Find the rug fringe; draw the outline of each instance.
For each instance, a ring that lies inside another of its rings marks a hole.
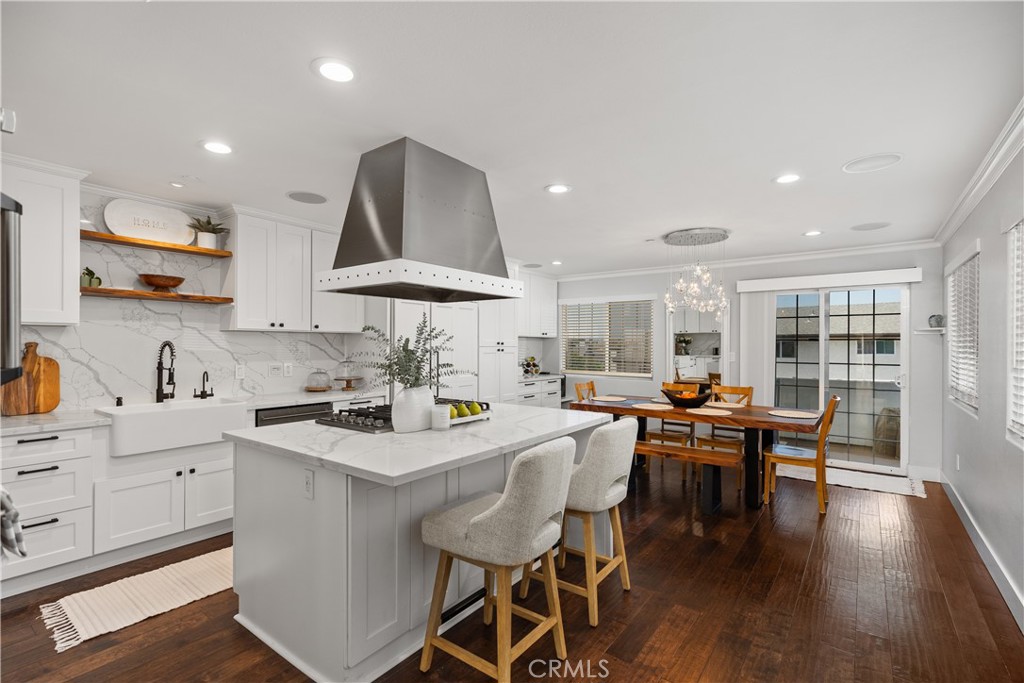
[[[43,604],[40,608],[45,627],[53,632],[51,638],[56,642],[56,652],[62,652],[84,642],[76,627],[72,622],[61,602]]]

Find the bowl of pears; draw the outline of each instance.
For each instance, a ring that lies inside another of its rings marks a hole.
[[[490,415],[490,405],[486,402],[479,402],[475,401],[444,398],[435,398],[435,403],[439,405],[447,404],[449,406],[451,423],[453,425],[484,419],[489,419]]]

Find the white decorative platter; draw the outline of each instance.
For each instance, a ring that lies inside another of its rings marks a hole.
[[[450,426],[456,426],[462,424],[483,420],[491,418],[492,411],[484,411],[476,415],[472,415],[464,417],[455,418],[450,420]]]
[[[604,396],[595,396],[590,400],[601,402],[621,402],[626,400],[626,397],[606,395]]]
[[[710,401],[704,404],[706,406],[722,408],[741,408],[746,407],[742,404],[729,402],[720,402]]]
[[[674,408],[670,405],[664,405],[652,403],[643,403],[639,404],[635,404],[630,407],[634,408],[646,410],[671,410]]]
[[[185,245],[193,242],[194,232],[187,226],[191,218],[180,210],[124,199],[114,199],[104,207],[104,220],[111,233],[119,236],[165,242]]]
[[[724,416],[732,414],[731,411],[712,408],[688,408],[687,412],[695,414],[710,416]]]
[[[813,419],[818,417],[818,413],[804,411],[790,410],[773,410],[768,413],[774,416],[798,419]]]

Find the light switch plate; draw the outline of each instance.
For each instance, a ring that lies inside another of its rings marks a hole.
[[[283,369],[282,363],[278,362],[270,362],[268,368],[269,366],[269,377],[282,377],[282,373]]]
[[[304,469],[304,497],[310,500],[314,500],[314,471],[310,469]]]
[[[293,377],[293,363],[284,363],[283,368],[283,377]]]
[[[239,380],[245,378],[245,365],[236,365],[235,367],[234,378]]]

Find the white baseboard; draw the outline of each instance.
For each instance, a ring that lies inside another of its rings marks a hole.
[[[128,562],[196,542],[231,532],[233,520],[230,519],[172,535],[81,559],[75,561],[4,580],[0,586],[0,591],[3,597],[8,597]]]
[[[932,482],[942,482],[943,478],[939,468],[909,465],[907,469],[908,476],[915,479]]]
[[[977,526],[974,519],[951,483],[943,475],[941,483],[1001,594],[1008,606],[1019,628],[1024,632],[1024,594],[1019,586],[1015,586],[1009,574],[1004,566],[992,551],[984,535]]]

